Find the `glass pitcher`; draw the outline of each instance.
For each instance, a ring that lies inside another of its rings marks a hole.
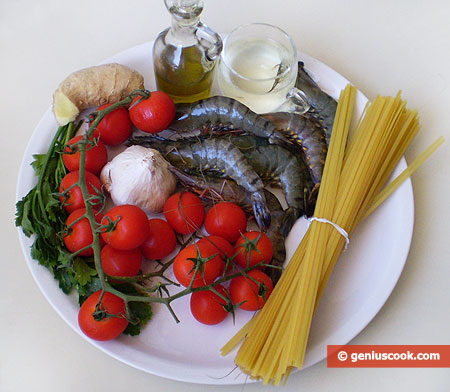
[[[172,25],[160,33],[153,46],[153,56],[155,77],[158,89],[164,91],[170,95],[175,102],[191,102],[209,97],[213,80],[213,71],[223,46],[220,36],[200,21],[200,15],[203,10],[203,0],[164,0],[167,8],[172,16]]]
[[[304,113],[309,109],[309,104],[303,91],[295,87],[298,68],[298,61],[297,50],[293,40],[285,31],[276,26],[264,23],[254,23],[236,27],[225,39],[217,76],[218,85],[222,94],[236,99],[257,113],[264,113],[278,111],[284,111]]]

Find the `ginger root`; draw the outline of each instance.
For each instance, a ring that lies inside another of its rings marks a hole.
[[[53,96],[53,111],[58,124],[62,126],[75,119],[82,110],[92,107],[110,103],[114,103],[124,98],[130,93],[135,90],[144,88],[144,81],[143,76],[136,71],[123,65],[115,63],[111,63],[82,69],[71,74],[60,84]]]

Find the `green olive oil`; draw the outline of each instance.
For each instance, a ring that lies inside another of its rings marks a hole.
[[[203,65],[203,60],[204,54],[195,46],[180,48],[169,46],[164,49],[164,53],[160,57],[159,61],[155,61],[155,76],[158,89],[164,91],[170,95],[175,103],[182,102],[192,102],[209,97],[212,84],[214,67],[209,67],[209,69]]]
[[[199,20],[203,7],[203,0],[164,0],[166,6],[172,17],[172,25],[158,35],[153,47],[153,58],[155,77],[158,89],[168,93],[176,103],[181,102],[191,102],[209,97],[211,90],[215,65],[223,46],[220,36]]]

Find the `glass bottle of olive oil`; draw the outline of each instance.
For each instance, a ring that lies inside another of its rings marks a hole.
[[[164,0],[167,8],[172,16],[172,26],[159,34],[153,46],[153,52],[154,70],[158,89],[167,92],[176,102],[191,102],[209,97],[213,80],[213,73],[216,61],[222,49],[222,41],[219,35],[198,20],[203,9],[203,0]]]

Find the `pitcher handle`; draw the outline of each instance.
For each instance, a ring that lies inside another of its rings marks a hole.
[[[304,92],[299,89],[293,86],[289,91],[286,96],[286,101],[279,107],[274,111],[292,112],[301,114],[305,113],[309,110],[311,106]]]
[[[215,32],[206,25],[201,22],[199,22],[195,32],[199,44],[205,51],[205,55],[208,61],[214,62],[219,56],[223,48],[223,43],[221,37]]]

